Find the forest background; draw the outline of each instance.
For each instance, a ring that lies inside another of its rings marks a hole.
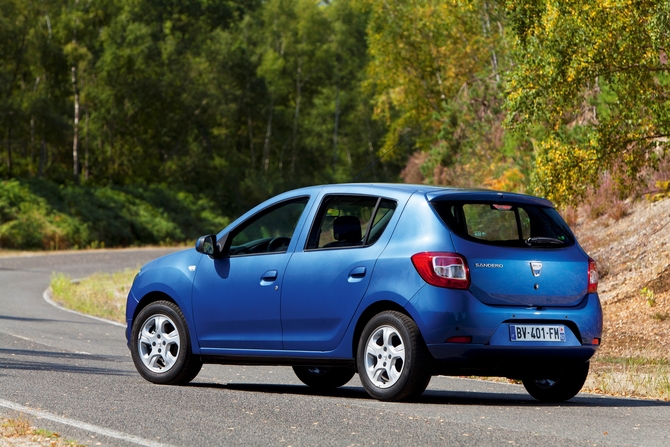
[[[547,197],[563,208],[581,203],[608,187],[606,194],[617,200],[644,192],[650,180],[670,171],[667,154],[670,119],[668,48],[670,25],[670,1],[650,0],[320,0],[0,0],[0,178],[0,248],[54,249],[180,243],[219,229],[247,208],[276,193],[304,185],[337,182],[398,181],[528,192]]]

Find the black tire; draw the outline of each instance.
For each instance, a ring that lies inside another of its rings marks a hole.
[[[138,372],[148,381],[158,384],[186,384],[195,378],[203,365],[201,358],[192,354],[190,336],[182,313],[178,306],[171,302],[165,301],[158,301],[147,305],[137,316],[133,323],[130,345],[132,358]]]
[[[316,367],[294,366],[293,369],[298,379],[307,385],[316,389],[325,390],[338,388],[348,383],[355,374],[354,369],[345,367]]]
[[[588,374],[590,363],[585,363],[569,365],[565,366],[561,372],[552,377],[539,378],[535,377],[526,378],[522,379],[523,384],[528,393],[536,399],[542,402],[548,402],[557,403],[566,401],[578,394],[585,382]]]
[[[407,315],[394,311],[385,311],[374,316],[366,325],[361,335],[357,351],[357,365],[360,378],[365,390],[374,398],[385,401],[393,401],[410,400],[421,395],[430,382],[432,358],[426,347],[416,323]]]

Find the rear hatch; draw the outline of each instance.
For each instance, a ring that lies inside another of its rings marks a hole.
[[[589,278],[589,258],[578,245],[573,234],[549,201],[520,195],[483,192],[475,195],[451,194],[432,198],[431,204],[444,223],[451,229],[455,250],[466,258],[470,272],[471,283],[469,291],[481,302],[492,305],[521,305],[531,307],[576,306],[587,293]]]

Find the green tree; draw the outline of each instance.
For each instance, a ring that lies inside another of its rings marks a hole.
[[[596,186],[603,172],[609,172],[617,181],[622,192],[628,192],[643,180],[643,172],[646,167],[654,167],[667,152],[670,123],[668,44],[670,25],[670,2],[657,0],[594,0],[566,1],[524,0],[507,3],[517,63],[510,72],[507,87],[508,127],[531,135],[538,126],[545,128],[534,141],[537,160],[534,181],[535,191],[560,203],[573,203],[583,197],[589,186]]]

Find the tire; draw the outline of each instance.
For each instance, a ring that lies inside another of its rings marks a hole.
[[[316,367],[294,366],[293,369],[298,379],[306,385],[316,389],[325,390],[338,388],[348,383],[355,374],[354,369],[345,367]]]
[[[528,393],[536,399],[542,402],[546,402],[559,403],[570,399],[577,395],[585,383],[589,369],[589,362],[570,365],[564,367],[563,371],[553,377],[545,378],[539,378],[535,377],[522,379],[523,384]]]
[[[148,305],[139,313],[134,321],[131,336],[131,355],[136,368],[142,377],[153,383],[160,384],[186,384],[196,377],[202,366],[201,358],[192,354],[190,336],[182,313],[178,306],[171,302],[165,301],[158,301]]]
[[[430,382],[432,358],[424,343],[416,323],[407,315],[394,311],[385,311],[374,316],[366,325],[361,335],[357,351],[357,366],[362,384],[370,396],[383,401],[393,401],[410,400],[421,395]]]

